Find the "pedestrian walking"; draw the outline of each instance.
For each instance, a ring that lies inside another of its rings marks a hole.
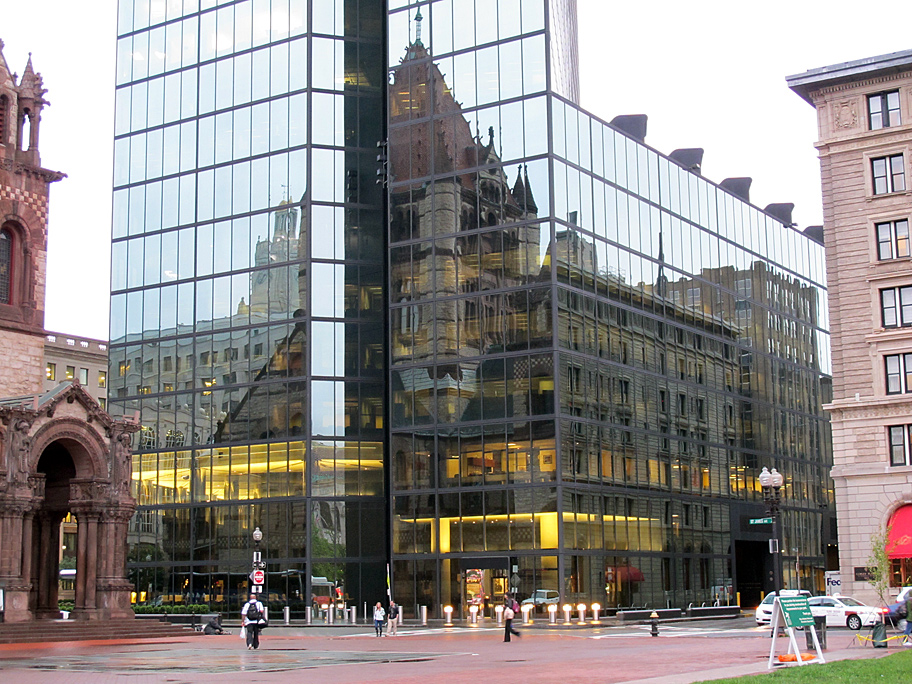
[[[264,606],[257,598],[256,594],[251,593],[248,602],[245,603],[241,611],[242,623],[245,633],[246,642],[248,650],[257,650],[259,646],[259,633],[261,629],[266,623]]]
[[[397,635],[397,629],[400,612],[398,605],[394,601],[390,601],[388,617],[388,623],[387,636],[393,636]]]
[[[386,618],[386,614],[379,600],[375,605],[373,613],[375,631],[377,637],[381,637],[383,634],[383,626]]]
[[[503,615],[505,628],[504,635],[504,642],[511,642],[511,634],[519,637],[522,635],[512,627],[512,621],[515,616],[515,614],[510,604],[508,602],[504,607]]]

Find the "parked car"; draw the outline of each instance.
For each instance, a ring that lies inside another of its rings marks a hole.
[[[909,595],[912,591],[912,587],[905,587],[901,589],[901,590],[896,600],[897,603],[904,603]]]
[[[755,620],[759,626],[770,623],[775,596],[775,592],[770,592],[763,600],[757,608],[755,612]],[[810,598],[811,596],[810,592],[806,590],[780,590],[779,595],[785,597],[804,596]]]
[[[531,597],[523,600],[521,603],[525,605],[529,604],[533,605],[536,610],[543,610],[549,604],[559,604],[559,592],[554,590],[549,590],[539,589],[534,591]]]
[[[879,621],[882,614],[882,609],[866,605],[855,599],[845,596],[836,595],[832,596],[819,596],[810,598],[808,602],[814,617],[821,616],[825,617],[827,626],[832,627],[844,625],[853,630],[858,630],[863,626],[870,626]]]

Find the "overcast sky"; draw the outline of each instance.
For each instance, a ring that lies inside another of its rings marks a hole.
[[[866,11],[845,1],[771,0],[764,2],[645,0],[637,3],[606,0],[579,0],[582,106],[609,122],[617,114],[648,114],[647,143],[665,154],[682,147],[704,147],[703,175],[716,182],[735,176],[752,176],[751,198],[760,208],[775,202],[794,202],[794,220],[802,227],[822,223],[814,110],[785,87],[784,76],[826,65],[912,48],[908,34],[912,4],[894,3],[881,10]],[[0,31],[9,68],[21,75],[30,51],[35,69],[42,74],[52,106],[43,114],[40,147],[44,167],[68,173],[68,177],[52,186],[51,200],[46,327],[51,330],[106,339],[107,331],[115,25],[116,0],[33,0],[16,3],[3,1]]]

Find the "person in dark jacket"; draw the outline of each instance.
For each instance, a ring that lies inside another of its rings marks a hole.
[[[397,629],[400,612],[398,605],[393,601],[391,601],[389,606],[388,619],[387,636],[393,636],[397,635]]]
[[[221,635],[226,633],[220,623],[220,614],[215,614],[203,628],[203,633],[207,635]]]
[[[511,634],[519,637],[522,635],[512,627],[512,621],[515,615],[510,603],[506,603],[504,607],[503,614],[505,628],[504,635],[504,642],[511,642]]]

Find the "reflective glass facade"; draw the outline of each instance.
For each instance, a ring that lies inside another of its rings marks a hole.
[[[514,589],[522,600],[540,588],[608,607],[686,605],[741,591],[746,599],[766,588],[766,531],[746,524],[764,513],[756,478],[762,465],[777,466],[788,478],[784,520],[789,582],[821,583],[832,508],[827,424],[820,407],[828,392],[829,359],[822,246],[579,108],[574,0],[437,0],[419,3],[369,0],[120,0],[109,398],[112,411],[139,412],[143,427],[135,447],[131,571],[140,599],[173,602],[201,599],[230,609],[246,586],[254,525],[263,529],[270,599],[300,609],[318,592],[312,578],[324,577],[356,605],[385,596],[385,562],[391,561],[394,598],[406,608],[483,605]]]
[[[134,495],[141,506],[132,526],[131,571],[140,599],[206,602],[232,611],[246,590],[254,526],[263,529],[270,601],[287,600],[296,612],[309,603],[311,577],[325,577],[355,603],[385,591],[386,538],[384,485],[383,192],[376,182],[376,142],[384,137],[384,10],[376,1],[249,0],[245,2],[121,0],[119,8],[110,375],[111,410],[139,413],[143,426],[134,454]]]
[[[737,590],[746,606],[771,587],[767,528],[750,528],[749,518],[766,516],[756,479],[762,465],[777,466],[789,481],[784,525],[788,584],[820,585],[832,511],[827,424],[820,407],[829,389],[823,246],[575,106],[564,65],[575,58],[575,43],[559,40],[571,11],[569,3],[523,1],[465,2],[443,0],[393,9],[390,15],[390,441],[394,594],[405,606],[491,606],[514,587],[521,599],[538,590],[557,590],[563,601],[597,602],[608,608],[726,601]]]

